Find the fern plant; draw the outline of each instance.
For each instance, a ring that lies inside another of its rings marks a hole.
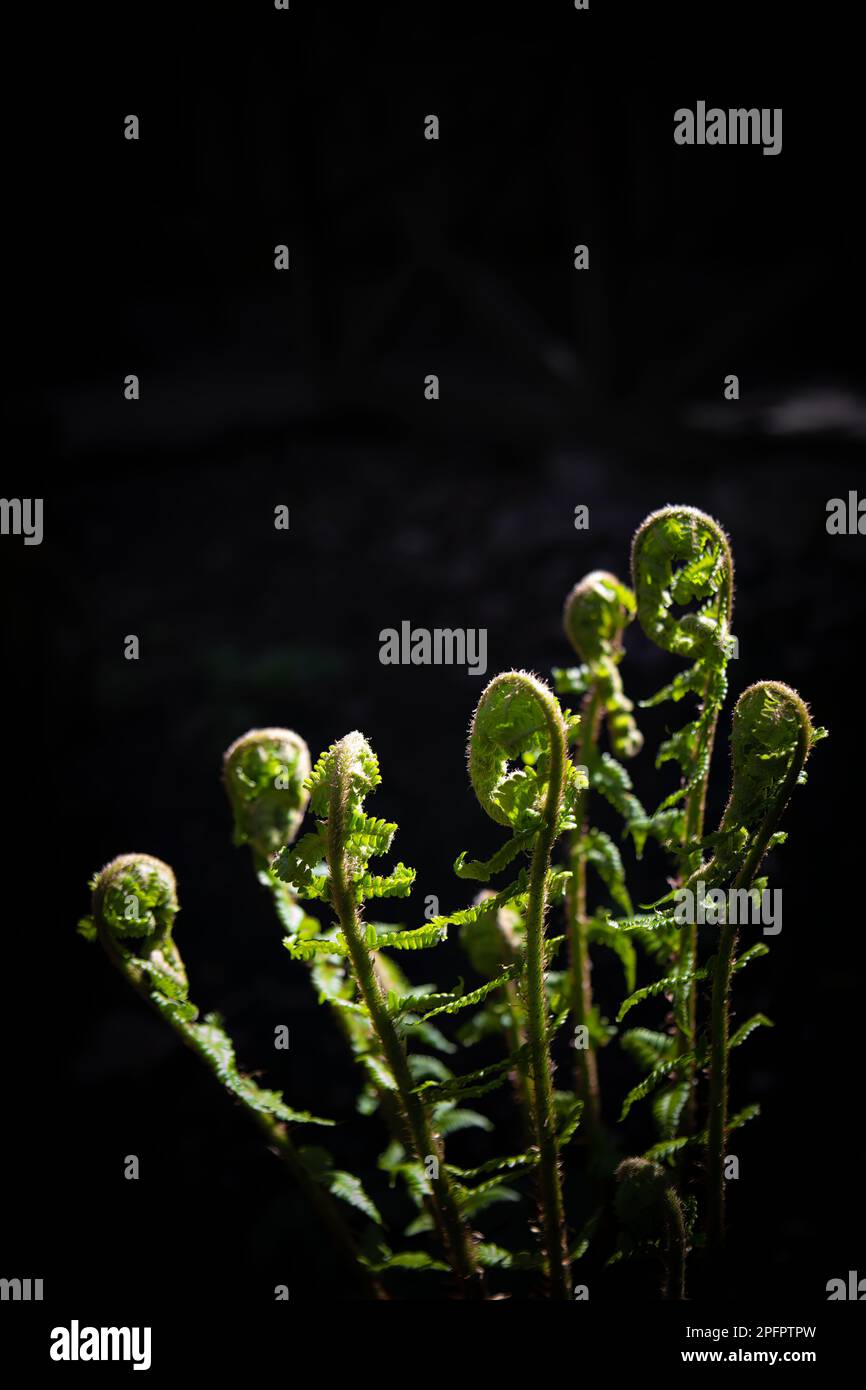
[[[768,952],[763,941],[738,952],[738,917],[721,908],[717,936],[699,930],[696,916],[680,912],[690,893],[708,892],[724,905],[763,890],[762,861],[785,838],[778,825],[821,731],[798,694],[782,682],[761,681],[740,694],[731,731],[732,785],[717,831],[704,830],[707,785],[732,648],[733,567],[729,542],[718,522],[691,507],[666,507],[648,517],[633,538],[631,591],[609,571],[593,571],[570,592],[564,627],[581,664],[553,671],[556,691],[581,701],[572,714],[542,680],[520,669],[499,674],[486,687],[470,720],[468,778],[481,808],[507,835],[488,860],[457,856],[455,876],[481,888],[470,905],[413,927],[371,919],[369,903],[411,896],[415,872],[402,863],[378,873],[373,862],[390,852],[397,826],[369,814],[365,804],[382,779],[370,741],[356,731],[334,742],[313,765],[304,738],[285,728],[252,729],[228,747],[222,768],[238,844],[249,845],[257,878],[270,896],[282,931],[285,967],[304,970],[359,1067],[359,1122],[384,1124],[386,1146],[372,1180],[402,1183],[411,1205],[403,1235],[415,1244],[394,1250],[369,1181],[337,1168],[326,1149],[297,1141],[304,1128],[335,1123],[295,1109],[241,1071],[221,1018],[199,1017],[173,933],[179,903],[172,869],[146,854],[112,860],[92,881],[92,909],[80,927],[256,1123],[320,1218],[362,1297],[390,1297],[405,1273],[441,1280],[446,1293],[475,1300],[531,1291],[562,1300],[572,1295],[575,1263],[592,1247],[604,1265],[649,1258],[660,1271],[658,1296],[685,1298],[690,1249],[703,1241],[717,1256],[725,1229],[725,1156],[728,1136],[758,1112],[752,1103],[731,1114],[730,1054],[768,1020],[760,1014],[732,1026],[732,984],[739,971]],[[648,815],[623,762],[640,765],[643,739],[621,679],[624,632],[634,617],[651,642],[690,664],[642,706],[696,699],[695,715],[660,743],[655,766],[679,765],[679,782]],[[651,1104],[655,1140],[642,1155],[622,1158],[622,1128],[608,1134],[601,1125],[600,1048],[635,1009],[656,1005],[666,1011],[656,1028],[629,1025],[618,1041],[644,1074],[622,1099],[620,1121],[644,1101]],[[636,858],[651,837],[671,859],[665,892],[636,912],[622,848],[594,822],[602,798],[616,811]],[[467,1129],[496,1134],[485,1101],[510,1081],[523,1148],[465,1167],[453,1162],[451,1147]],[[436,947],[456,933],[480,984],[413,984],[398,962]],[[615,950],[625,970],[625,999],[594,998],[589,951],[598,944]],[[485,1232],[488,1208],[503,1201],[525,1214],[527,1240],[508,1251]],[[569,1020],[590,1045],[577,1048],[574,1086],[557,1087],[559,1038]],[[454,1057],[498,1038],[496,1059],[462,1071]],[[580,1230],[576,1214],[602,1192],[603,1204]],[[594,871],[604,896],[592,906],[588,870]],[[646,980],[637,987],[637,943],[644,949]],[[687,1157],[703,1154],[702,1185]],[[583,1155],[572,1139],[582,1129],[590,1141]]]
[[[378,760],[363,735],[354,731],[321,755],[308,781],[317,830],[303,837],[293,850],[280,853],[275,865],[277,873],[300,897],[328,902],[337,927],[330,935],[301,940],[286,938],[285,945],[293,957],[310,958],[317,954],[347,958],[357,991],[356,1007],[368,1018],[381,1054],[377,1074],[380,1084],[396,1095],[404,1125],[406,1142],[425,1183],[425,1193],[448,1261],[464,1293],[477,1297],[483,1284],[473,1236],[460,1207],[459,1194],[443,1154],[428,1102],[416,1089],[392,999],[390,1003],[376,969],[375,952],[382,945],[392,949],[417,949],[440,940],[444,929],[437,924],[405,932],[384,930],[362,919],[362,904],[368,899],[408,896],[415,872],[399,862],[389,875],[371,874],[368,861],[389,851],[397,825],[368,816],[363,801],[381,782]]]
[[[669,506],[651,514],[637,530],[632,545],[631,563],[638,618],[645,633],[662,650],[689,660],[690,664],[656,694],[640,702],[643,709],[690,696],[698,699],[698,714],[661,743],[655,761],[657,769],[672,761],[681,767],[680,784],[640,826],[641,833],[660,839],[673,857],[680,880],[686,880],[700,858],[709,770],[718,717],[727,693],[727,665],[732,651],[733,563],[727,535],[715,520],[693,507]],[[692,922],[682,930],[658,930],[643,942],[678,978],[674,1010],[674,1041],[660,1046],[680,1059],[675,1080],[655,1101],[655,1117],[661,1141],[676,1136],[682,1118],[687,1133],[694,1130],[696,1115],[696,1073],[694,1050],[697,1016],[697,924]],[[639,1039],[637,1047],[651,1047],[650,1039]]]

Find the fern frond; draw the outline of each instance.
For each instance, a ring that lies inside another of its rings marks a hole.
[[[304,1147],[299,1150],[300,1157],[311,1177],[335,1197],[360,1211],[378,1226],[384,1226],[383,1218],[372,1200],[365,1191],[360,1179],[349,1172],[335,1168],[332,1157],[326,1150],[316,1147]]]
[[[502,988],[506,983],[519,977],[523,966],[518,964],[504,970],[501,974],[477,989],[465,994],[456,994],[437,996],[440,1001],[432,1010],[422,1015],[416,1023],[423,1023],[432,1018],[444,1014],[453,1014],[479,1003],[496,990]]]
[[[672,1034],[659,1033],[645,1028],[635,1028],[621,1034],[619,1040],[621,1046],[645,1069],[650,1070],[664,1060],[669,1059],[673,1053],[676,1045],[676,1040]]]
[[[730,1051],[744,1043],[753,1031],[760,1027],[774,1027],[772,1021],[763,1014],[758,1013],[742,1024],[731,1037],[728,1046]]]
[[[519,854],[530,846],[532,838],[531,832],[511,837],[489,860],[467,860],[465,851],[460,854],[454,864],[454,873],[461,878],[488,882],[492,876],[508,866]]]
[[[623,1002],[617,1015],[617,1022],[621,1022],[627,1013],[636,1005],[651,997],[681,989],[683,985],[706,978],[709,972],[705,967],[697,970],[691,970],[674,973],[641,988],[631,995]]]
[[[629,1092],[624,1101],[619,1118],[620,1122],[624,1121],[634,1104],[645,1098],[676,1070],[683,1071],[696,1062],[696,1054],[692,1052],[683,1052],[664,1060],[652,1068],[642,1081]]]
[[[526,1152],[516,1155],[491,1159],[471,1170],[459,1168],[454,1165],[448,1165],[449,1171],[464,1184],[495,1174],[509,1172],[536,1167],[539,1161],[539,1154],[537,1150],[527,1150]]]

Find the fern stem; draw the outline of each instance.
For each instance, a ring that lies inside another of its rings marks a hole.
[[[576,801],[577,828],[572,834],[569,858],[573,876],[567,896],[568,928],[569,938],[571,1007],[576,1026],[589,1028],[592,1007],[591,962],[589,950],[586,898],[587,878],[585,856],[580,845],[584,836],[588,793],[587,789],[580,792]],[[597,1139],[601,1121],[601,1102],[596,1051],[587,1035],[587,1046],[575,1048],[575,1079],[577,1096],[584,1101],[584,1112],[591,1141]],[[584,766],[588,766],[597,742],[601,712],[601,693],[596,681],[583,705],[579,761]]]
[[[687,795],[685,809],[683,843],[687,844],[701,839],[703,835],[706,803],[710,766],[718,719],[717,714],[710,723],[706,737],[707,769],[699,782]],[[683,1116],[683,1133],[690,1134],[695,1131],[697,1119],[696,1063],[692,1055],[692,1060],[686,1061],[682,1069],[688,1085],[688,1093]],[[677,1054],[693,1053],[697,1028],[697,1003],[698,993],[695,980],[686,984],[689,1035],[688,1039],[678,1030]],[[696,969],[698,953],[698,925],[694,920],[685,929],[687,959],[681,961],[681,968],[691,971]],[[688,874],[696,868],[695,857],[700,864],[700,850],[690,857],[686,867]],[[682,1153],[677,1166],[681,1176],[685,1167],[686,1153]],[[705,702],[709,695],[710,675],[704,697]]]
[[[459,1209],[457,1199],[427,1107],[415,1092],[405,1050],[386,1004],[370,953],[363,937],[361,921],[345,860],[346,816],[350,785],[347,749],[342,741],[334,747],[334,773],[330,793],[327,826],[327,860],[331,878],[332,904],[339,920],[360,994],[369,1012],[371,1023],[397,1087],[409,1142],[417,1161],[424,1167],[429,1156],[437,1159],[438,1175],[433,1181],[431,1199],[432,1212],[447,1258],[466,1297],[484,1297],[482,1277],[476,1260],[473,1237]]]
[[[712,986],[710,1050],[710,1085],[707,1139],[707,1170],[708,1192],[707,1235],[709,1248],[718,1254],[724,1244],[725,1226],[725,1154],[728,1113],[730,989],[738,933],[736,924],[726,920],[721,933]],[[791,702],[799,724],[796,742],[788,769],[751,845],[746,858],[732,885],[734,889],[750,889],[766,852],[771,838],[803,769],[811,744],[812,732],[806,707],[795,693],[782,686],[777,686],[795,699]]]
[[[666,1299],[685,1300],[685,1286],[687,1247],[687,1235],[682,1207],[678,1196],[673,1187],[668,1187],[664,1197],[666,1228],[667,1280],[665,1294]]]
[[[559,1299],[570,1298],[571,1284],[555,1118],[547,1018],[548,1012],[545,985],[545,952],[544,931],[550,863],[565,785],[566,743],[565,730],[557,700],[538,682],[532,680],[532,693],[540,706],[550,741],[547,796],[541,825],[535,839],[531,861],[525,930],[526,944],[527,1026],[533,1084],[532,1094],[536,1139],[539,1149],[540,1216],[543,1244],[552,1294]]]

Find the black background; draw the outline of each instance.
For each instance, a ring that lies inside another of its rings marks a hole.
[[[820,65],[734,65],[710,74],[703,45],[654,63],[620,59],[614,14],[461,12],[446,6],[343,8],[294,2],[288,16],[262,5],[178,15],[122,10],[92,29],[80,18],[12,46],[21,70],[7,101],[10,273],[23,310],[13,320],[3,495],[45,497],[44,544],[2,538],[5,675],[9,719],[6,1107],[4,1274],[42,1275],[53,1293],[72,1290],[96,1321],[118,1292],[140,1309],[182,1301],[201,1289],[267,1301],[276,1282],[301,1299],[341,1298],[341,1276],[273,1159],[215,1085],[75,933],[91,872],[119,851],[151,851],[176,867],[183,910],[177,929],[197,1003],[224,1012],[242,1062],[284,1089],[291,1103],[344,1119],[332,1143],[342,1162],[365,1175],[398,1231],[406,1212],[374,1170],[383,1134],[352,1114],[356,1077],[301,968],[289,962],[245,852],[234,849],[218,773],[223,748],[250,725],[289,724],[315,753],[355,726],[377,747],[385,780],[372,809],[401,823],[395,852],[418,869],[417,892],[392,915],[418,925],[427,893],[449,911],[467,896],[450,869],[458,851],[489,852],[498,841],[470,794],[463,755],[468,718],[484,682],[457,669],[381,667],[378,630],[399,625],[487,628],[490,670],[569,663],[559,618],[567,589],[597,565],[627,575],[630,535],[649,509],[674,501],[706,508],[730,531],[737,569],[731,695],[764,676],[795,684],[830,731],[788,816],[790,843],[770,864],[786,913],[770,957],[738,980],[737,1017],[762,1008],[775,1019],[735,1059],[735,1105],[760,1100],[763,1116],[736,1137],[743,1175],[730,1198],[733,1246],[728,1297],[824,1300],[826,1280],[866,1266],[862,1235],[860,843],[861,709],[855,672],[863,616],[864,538],[826,535],[826,502],[863,484],[862,288],[855,92]],[[783,153],[674,146],[672,112],[697,102],[784,107]],[[634,698],[649,694],[677,668],[633,628],[623,675]],[[415,980],[455,980],[464,968],[456,943],[408,966]],[[603,1059],[610,1114],[636,1075],[612,1045]],[[648,806],[672,786],[644,752],[633,771]],[[618,966],[599,959],[595,981],[612,1017],[622,990]],[[709,822],[722,810],[728,714],[721,721]],[[662,859],[651,854],[635,876],[637,898],[658,895]],[[643,718],[651,749],[683,706]],[[489,1156],[470,1133],[453,1141],[457,1163]],[[639,1107],[626,1128],[632,1152],[651,1141]],[[509,1239],[511,1214],[492,1208],[490,1234]],[[591,272],[571,268],[576,242],[590,244]],[[141,375],[142,400],[123,401],[126,373]],[[141,141],[123,140],[123,116],[140,115]],[[291,271],[273,270],[273,246],[290,245]],[[292,1028],[288,1055],[271,1046],[279,1022]],[[722,399],[726,373],[740,375],[740,401]],[[141,661],[122,659],[127,633],[141,637]],[[276,504],[291,507],[291,531],[273,530]],[[428,112],[442,121],[438,144],[422,139]],[[139,1183],[122,1178],[127,1153],[141,1158]],[[427,373],[440,375],[441,400],[423,400]],[[589,532],[572,527],[577,504],[590,506]],[[575,1151],[573,1201],[584,1203]],[[599,1274],[598,1297],[622,1295]],[[404,1296],[431,1291],[421,1275]]]

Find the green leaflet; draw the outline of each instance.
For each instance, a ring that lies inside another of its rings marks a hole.
[[[592,790],[597,791],[613,807],[626,823],[626,833],[632,834],[636,853],[640,858],[645,842],[646,834],[641,827],[647,819],[645,810],[633,791],[633,785],[629,773],[611,754],[604,752],[600,756],[596,753],[589,763],[589,779]]]
[[[420,1080],[424,1078],[432,1078],[445,1083],[452,1078],[453,1074],[447,1066],[437,1057],[421,1054],[412,1054],[408,1059],[409,1069],[414,1080]]]
[[[658,1161],[666,1159],[687,1148],[706,1146],[707,1141],[707,1132],[664,1140],[654,1145],[641,1156],[649,1161]],[[727,1127],[728,1134],[741,1127],[760,1114],[760,1104],[751,1104],[740,1111],[729,1120]]]
[[[415,1013],[429,1004],[437,1008],[439,1004],[449,1002],[456,996],[456,992],[435,993],[431,991],[431,987],[424,987],[401,995],[393,990],[389,991],[388,998],[388,1006],[391,1013],[396,1017],[410,1012]]]
[[[98,933],[96,925],[92,916],[84,916],[79,920],[76,930],[86,941],[91,942],[96,941]]]
[[[419,950],[438,944],[447,937],[447,925],[434,922],[419,928],[403,931],[389,931],[368,923],[366,945],[371,949]],[[308,940],[283,939],[283,945],[294,959],[310,960],[318,956],[349,956],[348,945],[342,932],[337,932],[333,937],[319,938]]]
[[[348,948],[342,933],[337,933],[334,937],[305,940],[298,940],[287,937],[283,939],[283,946],[295,960],[310,961],[317,957],[344,957],[348,955]]]
[[[750,1035],[756,1029],[762,1026],[773,1027],[773,1022],[762,1013],[758,1013],[742,1024],[731,1037],[728,1045],[730,1050],[740,1046]]]
[[[412,1028],[413,1036],[420,1042],[446,1055],[456,1054],[459,1050],[457,1044],[449,1040],[435,1024],[423,1021],[413,1022],[411,1015],[407,1015],[405,1019],[406,1029]]]
[[[504,1060],[451,1079],[443,1083],[428,1081],[415,1088],[417,1093],[426,1095],[426,1099],[435,1101],[451,1099],[461,1100],[487,1093],[504,1083],[510,1070],[516,1065],[519,1057],[525,1055],[525,1050],[521,1049]]]
[[[474,1217],[490,1206],[500,1202],[515,1203],[521,1200],[520,1193],[505,1184],[502,1179],[493,1178],[472,1189],[459,1188],[460,1208],[466,1217]]]
[[[431,1215],[426,1211],[421,1211],[405,1228],[403,1233],[406,1238],[413,1238],[418,1235],[427,1234],[435,1230],[435,1224]]]
[[[420,1162],[407,1160],[405,1149],[401,1141],[393,1137],[378,1159],[378,1168],[389,1174],[392,1179],[398,1175],[404,1178],[420,1205],[424,1197],[430,1193],[430,1183]]]
[[[644,1028],[635,1028],[621,1034],[619,1040],[621,1046],[646,1070],[652,1069],[665,1059],[669,1059],[676,1049],[676,1038],[671,1034],[660,1033]]]
[[[700,665],[696,664],[686,670],[677,674],[672,681],[650,697],[644,699],[639,702],[640,708],[652,708],[663,702],[670,700],[677,702],[689,693],[700,694],[703,680],[703,675]]]
[[[554,667],[550,672],[557,695],[570,694],[586,695],[592,681],[592,675],[590,669],[587,665],[581,665],[577,667],[566,668]]]
[[[619,1118],[620,1123],[626,1118],[634,1104],[645,1098],[674,1071],[683,1071],[699,1060],[694,1051],[681,1053],[665,1059],[654,1067],[641,1082],[630,1091],[624,1101]]]
[[[355,895],[358,903],[373,898],[396,897],[409,897],[415,877],[415,870],[399,862],[389,875],[373,875],[363,872],[355,881]]]
[[[621,1006],[617,1018],[617,1022],[621,1022],[624,1017],[634,1006],[648,998],[664,993],[677,991],[683,984],[706,978],[709,972],[707,968],[695,969],[671,974],[638,990],[627,998]]]
[[[378,856],[388,852],[398,827],[396,823],[369,816],[358,807],[354,807],[347,818],[347,843],[356,849],[362,846],[368,854]]]
[[[359,1061],[366,1071],[375,1085],[384,1090],[394,1092],[397,1088],[393,1075],[382,1059],[370,1052],[364,1052],[359,1055]]]
[[[532,837],[531,832],[513,836],[488,861],[467,860],[465,851],[460,854],[454,864],[454,873],[461,878],[488,882],[492,876],[506,867],[524,850],[530,846]]]
[[[223,1086],[244,1103],[247,1108],[258,1113],[269,1114],[280,1121],[331,1126],[336,1122],[315,1116],[305,1111],[297,1111],[286,1105],[280,1092],[262,1088],[238,1070],[233,1045],[217,1014],[208,1014],[202,1023],[189,1022],[179,1017],[176,1002],[164,999],[154,990],[154,1002],[163,1013],[171,1017],[191,1041],[195,1049],[204,1059]]]
[[[390,1255],[380,1262],[367,1262],[369,1267],[373,1272],[380,1273],[395,1269],[425,1272],[448,1272],[449,1266],[426,1252],[418,1250],[409,1250]]]
[[[663,912],[657,910],[622,919],[607,918],[607,924],[618,932],[625,933],[643,933],[652,934],[672,927],[678,930],[678,926],[673,909]]]
[[[738,1129],[760,1114],[760,1104],[754,1103],[745,1107],[732,1117],[729,1121],[727,1126],[728,1132]]]
[[[366,1193],[360,1180],[354,1174],[334,1168],[332,1156],[323,1148],[310,1146],[299,1149],[299,1155],[305,1167],[316,1182],[323,1186],[334,1196],[361,1211],[379,1226],[384,1225],[381,1215],[373,1202]]]
[[[602,1219],[604,1214],[604,1208],[597,1208],[585,1223],[577,1238],[572,1243],[569,1249],[569,1257],[573,1262],[581,1259],[587,1251]]]
[[[328,901],[330,896],[329,873],[326,861],[326,844],[320,833],[307,833],[292,847],[283,848],[272,863],[272,870],[278,879],[286,883],[299,897]]]
[[[519,964],[508,968],[494,979],[468,994],[455,994],[435,997],[443,1001],[420,1018],[415,1026],[441,1014],[454,1014],[465,1008],[480,1002],[490,994],[512,980],[519,977],[522,968]]]
[[[557,1147],[560,1149],[565,1148],[578,1129],[585,1106],[583,1100],[569,1097],[567,1106],[562,1107],[560,1119],[560,1125],[557,1136]]]
[[[621,856],[617,847],[608,835],[595,827],[591,827],[580,839],[578,847],[579,852],[596,870],[609,892],[614,902],[627,916],[631,916],[633,911],[630,897],[626,888],[624,872]]]
[[[657,1131],[663,1139],[673,1138],[677,1131],[681,1115],[690,1094],[690,1085],[687,1080],[672,1087],[662,1090],[653,1098],[652,1109],[653,1118]]]
[[[659,1161],[669,1158],[687,1148],[696,1146],[706,1142],[706,1134],[701,1135],[683,1136],[663,1140],[650,1147],[642,1156],[649,1161]]]
[[[492,1159],[473,1169],[469,1170],[463,1169],[451,1164],[447,1165],[448,1171],[461,1180],[461,1183],[474,1182],[489,1175],[514,1171],[520,1169],[536,1167],[539,1159],[538,1150],[528,1150],[522,1154]]]
[[[435,921],[421,927],[403,931],[389,932],[378,932],[375,947],[384,947],[390,950],[414,950],[423,949],[437,945],[447,938],[447,925]]]
[[[732,971],[737,971],[743,968],[752,960],[769,954],[769,948],[764,942],[758,942],[746,950],[734,963],[732,967]]]
[[[588,937],[590,942],[604,945],[615,952],[623,966],[626,990],[630,993],[635,990],[636,968],[636,954],[634,946],[628,935],[610,922],[595,917],[588,923]]]
[[[494,1127],[491,1120],[479,1112],[460,1107],[452,1102],[444,1102],[435,1107],[434,1120],[438,1133],[443,1137],[461,1130],[471,1128],[477,1128],[489,1133],[493,1131]]]
[[[495,1268],[511,1270],[534,1270],[542,1268],[543,1263],[539,1255],[527,1251],[511,1252],[495,1244],[488,1242],[482,1242],[475,1248],[479,1262],[486,1268]]]

